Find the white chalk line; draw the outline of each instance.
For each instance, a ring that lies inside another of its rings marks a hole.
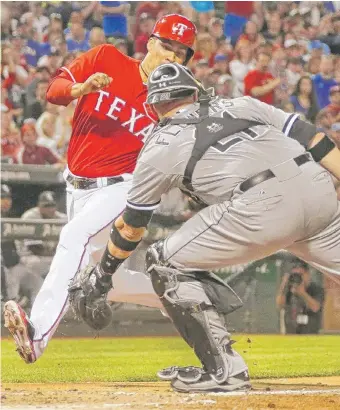
[[[325,394],[330,395],[340,395],[340,388],[335,389],[319,389],[283,390],[261,391],[237,392],[202,393],[196,393],[186,394],[184,393],[178,394],[186,397],[178,401],[182,404],[198,404],[213,405],[218,402],[211,400],[199,400],[198,398],[204,396],[222,396],[226,397],[245,396],[281,396],[290,395],[294,396],[315,395]],[[20,405],[6,406],[1,406],[1,410],[48,410],[81,409],[86,408],[86,403],[81,404],[70,404],[60,405],[56,404],[46,405],[28,405],[24,406]],[[105,403],[101,404],[91,404],[91,409],[95,410],[124,407],[129,407],[135,405],[135,403]],[[148,406],[147,408],[156,408],[164,405],[167,403],[139,403],[140,408]],[[196,396],[197,400],[191,400]],[[129,393],[134,395],[139,393]]]

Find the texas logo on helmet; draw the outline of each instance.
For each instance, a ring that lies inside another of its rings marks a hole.
[[[196,37],[197,31],[196,27],[190,20],[185,17],[178,14],[170,14],[162,17],[157,21],[153,29],[151,36],[153,36],[162,39],[166,39],[178,42],[188,47],[188,53],[186,62],[191,58],[194,52],[194,45]]]
[[[182,36],[183,35],[185,30],[189,28],[185,24],[179,23],[174,23],[172,27],[172,33],[177,34],[180,36]]]

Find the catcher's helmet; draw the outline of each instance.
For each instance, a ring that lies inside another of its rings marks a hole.
[[[180,99],[193,94],[196,92],[199,93],[205,91],[203,87],[198,83],[189,69],[177,63],[168,63],[160,66],[152,72],[148,79],[148,87],[147,104],[154,104],[168,101],[176,99]]]
[[[183,16],[178,14],[170,14],[162,17],[157,21],[153,29],[151,36],[156,37],[160,39],[164,39],[171,40],[178,42],[188,47],[187,56],[185,63],[186,64],[194,54],[194,45],[196,37],[197,31],[196,27],[190,20]]]

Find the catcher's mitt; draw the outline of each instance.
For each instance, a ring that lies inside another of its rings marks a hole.
[[[70,304],[74,313],[77,318],[82,320],[95,330],[102,330],[110,324],[112,320],[112,311],[110,306],[106,300],[107,293],[111,287],[110,283],[104,290],[103,286],[98,286],[96,271],[97,267],[89,265],[85,268],[77,272],[69,287],[69,298]]]

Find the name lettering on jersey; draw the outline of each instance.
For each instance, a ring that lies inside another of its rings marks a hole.
[[[220,131],[224,128],[223,127],[221,124],[213,123],[209,125],[208,124],[207,128],[210,133],[215,133]]]
[[[174,34],[178,34],[179,36],[183,36],[185,30],[189,28],[185,24],[179,23],[175,23],[172,27],[172,33]]]
[[[129,119],[121,124],[121,127],[128,128],[129,132],[133,134],[137,137],[142,137],[143,141],[150,136],[156,124],[151,123],[145,126],[141,130],[139,124],[141,120],[147,117],[143,114],[139,113],[135,108],[131,107],[130,108],[126,107],[126,109],[130,109]],[[126,101],[114,95],[114,98],[108,110],[105,115],[112,119],[116,121],[120,119],[119,114],[126,106]],[[94,111],[100,112],[102,107],[102,103],[111,97],[110,93],[99,89],[98,93],[98,97]]]

